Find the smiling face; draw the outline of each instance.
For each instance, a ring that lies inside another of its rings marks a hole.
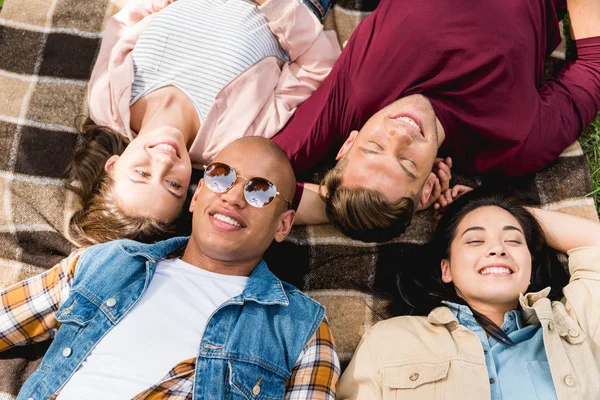
[[[453,283],[459,296],[474,308],[485,308],[500,306],[510,309],[517,308],[519,293],[525,293],[530,283],[532,264],[532,258],[521,226],[515,217],[505,210],[496,206],[482,206],[466,214],[457,226],[456,234],[451,243],[449,259],[441,260],[442,280],[446,283]]]
[[[429,178],[440,140],[439,134],[442,129],[428,100],[423,95],[412,95],[400,99],[383,109],[369,119],[360,132],[353,131],[338,153],[338,159],[344,157],[348,159],[347,165],[344,171],[343,186],[348,188],[359,187],[381,191],[390,202],[396,202],[403,197],[414,198]]]
[[[129,215],[151,217],[164,222],[173,221],[180,213],[190,181],[191,171],[191,163],[182,134],[178,130],[168,126],[164,126],[137,136],[127,147],[121,156],[112,156],[106,163],[105,170],[115,183],[114,189],[116,194],[119,208]]]
[[[188,250],[217,261],[225,263],[247,263],[253,268],[273,240],[282,241],[291,228],[295,211],[288,209],[288,204],[281,198],[293,198],[295,181],[293,172],[285,154],[267,139],[261,138],[245,138],[234,142],[219,153],[214,162],[227,164],[235,170],[238,177],[236,184],[229,190],[223,193],[217,193],[210,190],[202,179],[193,198],[190,209],[193,213],[193,228]],[[243,192],[246,181],[238,176],[243,176],[249,179],[256,177],[265,178],[274,184],[282,196],[276,196],[271,203],[261,208],[257,208],[248,204]]]

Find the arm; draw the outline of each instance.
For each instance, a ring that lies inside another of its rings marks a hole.
[[[76,265],[81,252],[76,251],[51,269],[41,274],[8,287],[0,292],[1,305],[0,310],[0,352],[16,346],[47,340],[53,336],[52,330],[58,326],[55,317],[55,313],[63,302],[68,298],[71,285],[73,280]]]
[[[600,309],[598,305],[600,300],[600,224],[589,220],[568,215],[563,213],[536,209],[530,209],[541,224],[550,246],[562,252],[568,252],[570,279],[569,284],[563,289],[564,297],[563,302],[569,314],[575,318],[581,328],[592,340],[592,347],[596,354],[600,346]]]
[[[265,16],[269,22],[270,30],[276,35],[281,46],[289,55],[290,61],[282,66],[279,77],[271,97],[257,118],[256,130],[273,134],[279,131],[292,116],[296,108],[314,92],[328,75],[340,53],[340,49],[336,39],[324,32],[323,27],[307,7],[297,0],[268,0],[258,8]]]
[[[325,210],[325,204],[319,194],[319,190],[325,190],[318,185],[310,183],[303,183],[304,187],[297,210],[294,224],[299,225],[320,224],[329,222]]]
[[[600,246],[600,224],[596,222],[586,219],[569,215],[561,212],[551,211],[532,208],[527,209],[536,217],[543,229],[549,246],[561,252],[566,253],[571,250],[579,247],[592,246]]]
[[[304,348],[292,371],[292,374],[286,383],[286,390],[285,399],[298,398],[309,399],[332,400],[336,399],[335,392],[340,373],[340,367],[331,332],[326,318],[321,323],[315,334],[309,341]]]
[[[573,36],[575,40],[583,39],[587,38],[600,36],[600,3],[596,0],[567,0],[567,7],[569,14]]]
[[[351,361],[341,378],[338,388],[338,399],[343,400],[350,399],[354,400],[371,399],[369,400],[383,399],[383,392],[378,375],[378,367],[374,356],[370,347],[370,344],[373,328],[365,333],[355,352]]]
[[[579,135],[596,116],[600,108],[600,37],[580,39],[576,42],[578,54],[578,59],[572,62],[567,63],[556,77],[544,83],[538,91],[538,95],[532,106],[535,111],[535,115],[527,131],[523,132],[526,138],[523,144],[510,160],[506,160],[506,174],[516,176],[537,171],[543,168],[556,159],[562,151],[575,141]],[[596,25],[600,27],[600,19]]]
[[[175,0],[130,0],[122,9],[109,19],[105,27],[103,38],[97,59],[92,72],[88,86],[87,99],[90,117],[98,124],[107,125],[118,130],[118,126],[110,123],[113,119],[110,113],[110,109],[118,105],[111,106],[110,88],[111,84],[109,77],[110,62],[115,60],[113,50],[118,42],[130,32],[131,28],[146,17],[164,8]],[[119,55],[117,62],[122,62],[126,55],[132,50],[135,43],[135,38],[123,44],[123,53]]]

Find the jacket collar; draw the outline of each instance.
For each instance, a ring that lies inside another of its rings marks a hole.
[[[456,316],[448,306],[443,305],[436,308],[430,312],[428,316],[428,320],[431,324],[436,325],[448,325],[451,331],[455,329],[459,326],[458,320]]]
[[[118,241],[120,248],[127,254],[131,256],[141,256],[151,261],[157,261],[165,258],[170,254],[178,250],[187,243],[189,237],[176,237],[151,244],[142,243],[131,240],[122,240]]]
[[[540,323],[538,316],[538,312],[541,311],[542,304],[545,300],[548,306],[548,310],[551,310],[551,302],[547,297],[550,292],[550,286],[540,291],[530,293],[524,294],[526,295],[521,294],[519,298],[519,303],[521,306],[523,319],[527,325]],[[539,303],[537,302],[543,300]]]
[[[550,305],[550,300],[546,298],[550,292],[550,288],[548,287],[540,291],[520,295],[519,300],[520,306],[521,304],[523,322],[527,325],[539,323],[536,311],[535,304],[537,301],[545,299]],[[453,330],[458,324],[458,319],[449,307],[444,305],[444,306],[437,307],[429,313],[428,320],[431,324],[438,325],[446,325],[450,324],[449,328]],[[539,309],[540,304],[538,304]]]
[[[269,269],[265,261],[261,260],[255,268],[250,276],[247,284],[242,294],[243,299],[247,301],[253,301],[260,304],[276,304],[285,306],[289,305],[289,300],[286,294],[282,283]]]
[[[250,275],[248,282],[242,294],[242,300],[252,301],[262,304],[277,304],[286,306],[289,305],[289,300],[286,294],[282,283],[269,269],[265,261],[261,260]],[[119,241],[119,245],[124,252],[131,256],[141,256],[152,262],[155,262],[165,258],[170,254],[178,250],[187,243],[189,237],[177,237],[151,244],[145,244],[130,240],[123,240]]]

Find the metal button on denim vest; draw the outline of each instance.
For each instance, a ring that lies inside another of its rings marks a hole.
[[[208,320],[197,358],[195,376],[195,399],[267,399],[284,398],[285,384],[304,346],[316,331],[324,316],[323,307],[303,294],[298,289],[277,279],[262,260],[252,273],[242,294],[221,305]],[[127,240],[112,242],[88,248],[79,259],[69,297],[55,314],[61,326],[39,367],[23,386],[17,399],[48,399],[64,386],[102,337],[130,311],[145,292],[155,272],[156,262],[177,250],[187,242],[187,238],[180,237],[149,245]]]

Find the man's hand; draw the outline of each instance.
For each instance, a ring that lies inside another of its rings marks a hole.
[[[451,177],[452,177],[451,173],[452,161],[450,157],[445,158],[447,159],[440,158],[436,158],[433,165],[432,170],[433,175],[436,177],[431,190],[431,193],[428,198],[426,203],[420,202],[416,210],[424,210],[435,204],[443,193],[449,189]]]
[[[450,182],[452,177],[451,173],[452,163],[452,158],[448,157],[444,159],[442,158],[436,158],[433,166],[432,171],[438,178],[441,189],[441,192],[446,192],[450,187]],[[436,201],[440,194],[441,193],[436,196]]]

